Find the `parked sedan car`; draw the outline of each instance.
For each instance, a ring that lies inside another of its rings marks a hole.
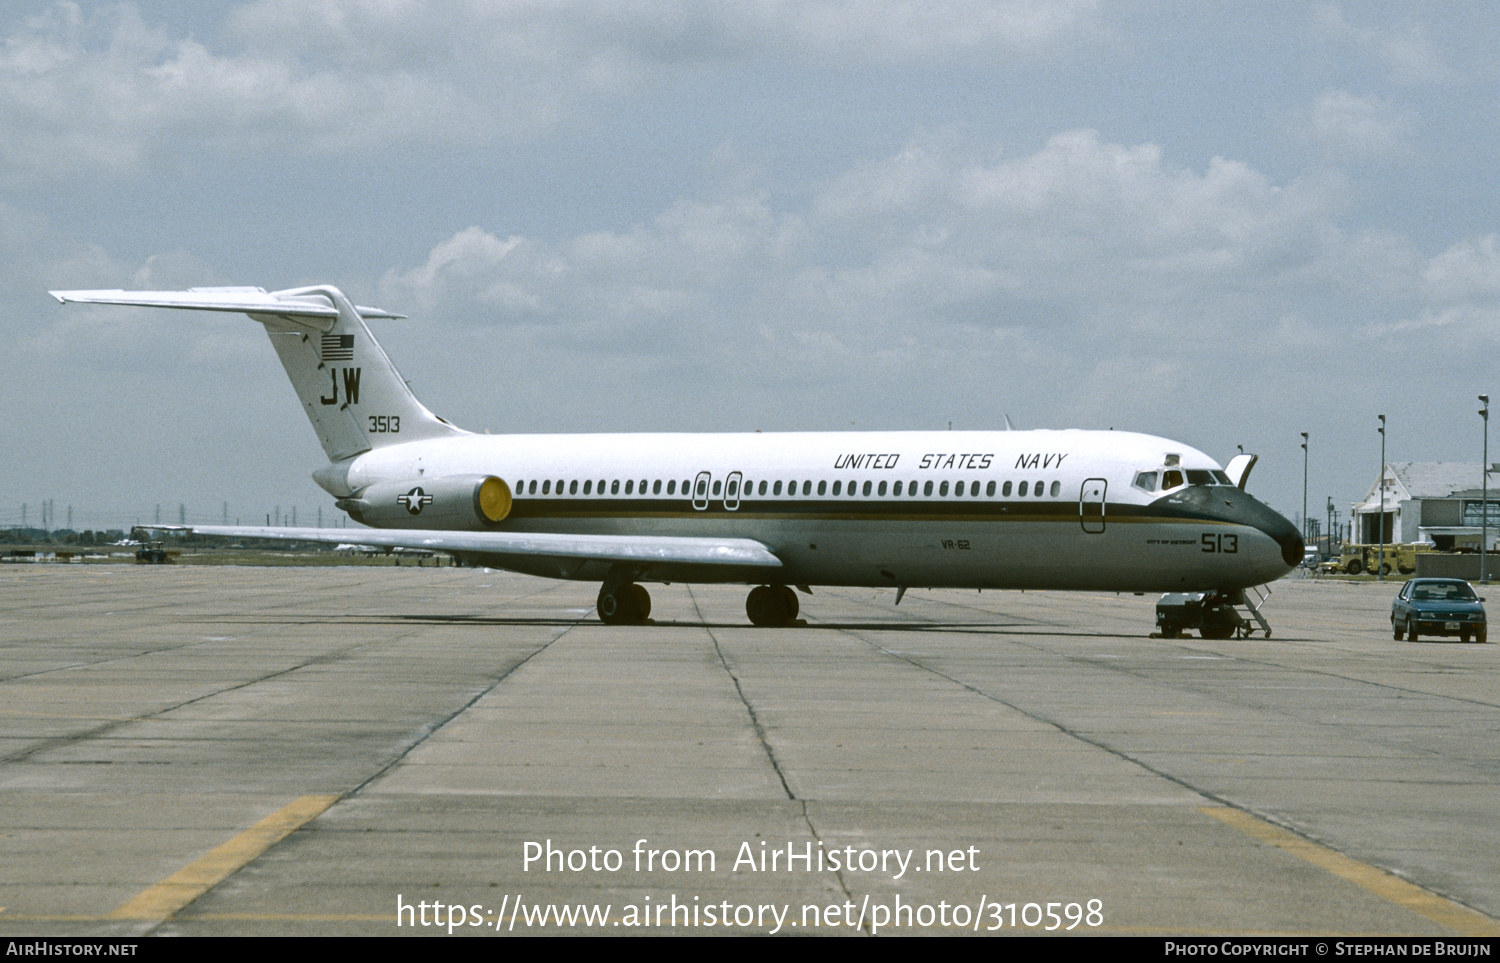
[[[1417,641],[1421,635],[1456,636],[1463,642],[1476,641],[1482,643],[1486,641],[1487,621],[1482,598],[1478,597],[1469,583],[1461,579],[1433,578],[1409,579],[1392,602],[1391,621],[1395,639]]]

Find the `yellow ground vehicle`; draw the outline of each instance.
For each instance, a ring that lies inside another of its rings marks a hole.
[[[1432,546],[1415,543],[1387,543],[1383,546],[1384,568],[1381,567],[1381,544],[1343,544],[1338,561],[1328,564],[1336,571],[1352,575],[1367,573],[1389,574],[1393,571],[1403,574],[1413,574],[1416,569],[1416,557],[1419,550],[1430,551]]]

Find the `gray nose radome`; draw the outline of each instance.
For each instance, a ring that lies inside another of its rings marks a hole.
[[[1154,506],[1165,513],[1216,519],[1252,527],[1266,534],[1280,547],[1282,559],[1289,569],[1301,564],[1304,556],[1303,540],[1296,527],[1286,518],[1238,488],[1226,486],[1192,486],[1159,501]]]
[[[1281,536],[1278,540],[1282,548],[1282,556],[1287,565],[1294,567],[1302,563],[1305,557],[1305,547],[1301,536],[1294,530]]]
[[[1294,568],[1303,562],[1305,550],[1303,538],[1293,523],[1270,508],[1241,492],[1235,506],[1236,514],[1240,514],[1244,520],[1269,536],[1280,546],[1282,559],[1288,567]]]

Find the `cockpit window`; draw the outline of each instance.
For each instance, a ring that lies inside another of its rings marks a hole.
[[[1168,469],[1160,472],[1160,491],[1167,491],[1180,487],[1185,484],[1196,486],[1232,485],[1227,475],[1221,470],[1185,469]],[[1148,492],[1156,491],[1155,483],[1159,472],[1139,472],[1133,483],[1136,487]]]

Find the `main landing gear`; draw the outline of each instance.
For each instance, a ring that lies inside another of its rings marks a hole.
[[[614,588],[606,586],[602,588],[596,602],[597,612],[604,623],[612,625],[642,623],[647,622],[651,609],[651,600],[648,591],[637,583],[626,583]]]
[[[648,621],[651,610],[651,599],[646,589],[633,581],[612,586],[608,583],[600,589],[595,608],[602,622],[609,625],[640,624]],[[746,612],[753,625],[764,627],[778,627],[796,624],[800,606],[796,594],[790,587],[782,585],[764,585],[751,589],[746,601]]]
[[[783,585],[763,585],[751,590],[746,601],[746,612],[753,625],[764,627],[774,627],[792,625],[796,619],[799,611],[799,604],[795,593],[790,587]]]

